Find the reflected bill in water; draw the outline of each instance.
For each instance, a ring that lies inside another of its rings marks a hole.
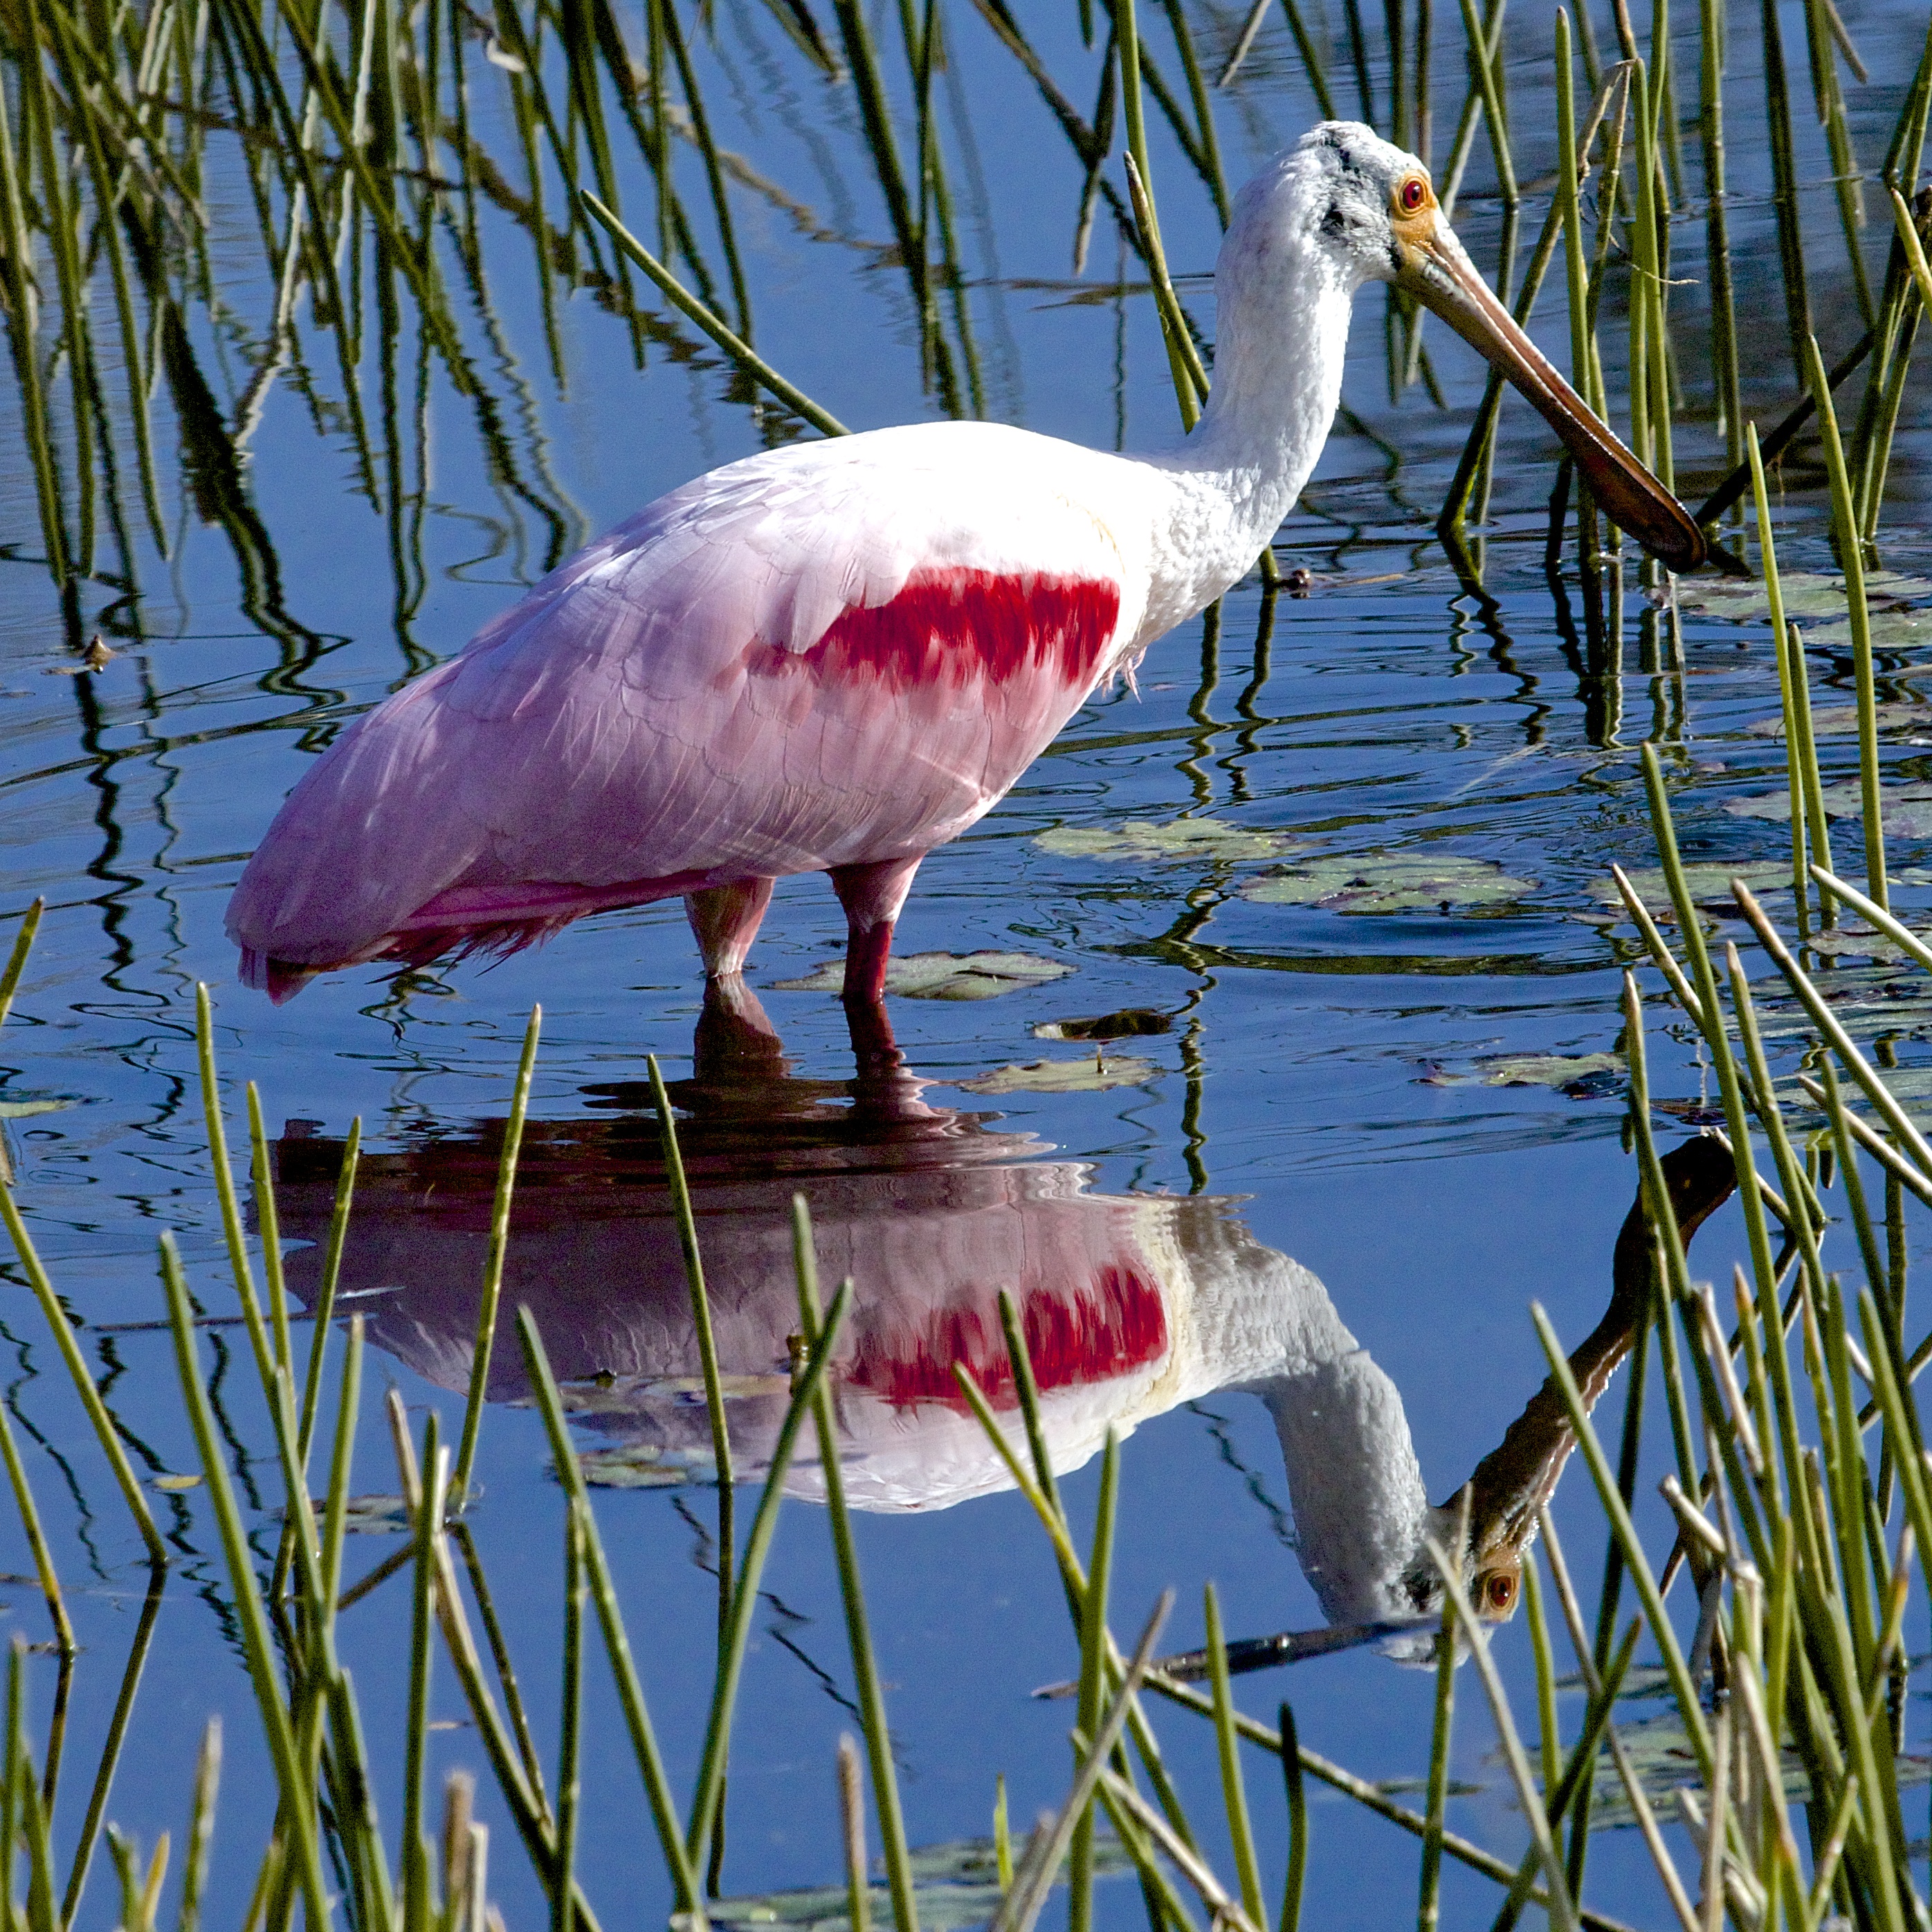
[[[795,1078],[757,1000],[740,984],[730,1000],[714,995],[699,1026],[693,1078],[671,1085],[704,1257],[737,1476],[761,1479],[786,1408],[797,1306],[792,1247],[792,1196],[809,1202],[821,1280],[853,1279],[856,1294],[832,1372],[848,1493],[855,1506],[880,1512],[941,1509],[1011,1485],[1006,1469],[959,1391],[955,1366],[970,1370],[1022,1455],[1026,1452],[998,1298],[1012,1296],[1040,1389],[1046,1441],[1057,1472],[1078,1469],[1105,1442],[1191,1400],[1234,1390],[1257,1396],[1275,1422],[1294,1519],[1297,1552],[1334,1635],[1296,1648],[1268,1639],[1238,1650],[1250,1668],[1358,1635],[1384,1637],[1396,1654],[1426,1655],[1429,1636],[1388,1633],[1440,1606],[1426,1539],[1454,1545],[1463,1484],[1432,1506],[1399,1390],[1353,1336],[1315,1274],[1252,1237],[1231,1203],[1210,1198],[1093,1193],[1085,1163],[1049,1160],[1044,1143],[926,1099],[928,1084],[888,1048],[863,1049],[851,1081]],[[641,1486],[711,1473],[710,1432],[686,1278],[646,1084],[586,1089],[603,1117],[528,1124],[522,1146],[489,1396],[508,1402],[528,1394],[512,1325],[520,1304],[532,1309],[578,1425],[592,1479]],[[340,1292],[377,1344],[451,1391],[467,1388],[503,1122],[490,1120],[363,1160],[342,1264]],[[1546,1384],[1469,1476],[1464,1575],[1486,1616],[1510,1614],[1534,1520],[1574,1443],[1557,1392]],[[339,1143],[291,1133],[276,1148],[283,1232],[314,1244],[287,1257],[290,1286],[313,1306],[340,1150]],[[1587,1401],[1606,1388],[1646,1306],[1652,1262],[1647,1227],[1634,1206],[1616,1247],[1607,1310],[1570,1363]],[[1665,1161],[1685,1237],[1731,1192],[1732,1162],[1719,1142],[1696,1138]],[[787,1478],[793,1494],[822,1496],[822,1476],[801,1454]]]

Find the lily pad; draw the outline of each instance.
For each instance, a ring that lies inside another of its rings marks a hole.
[[[374,1493],[347,1498],[344,1509],[345,1528],[353,1534],[377,1534],[408,1532],[414,1527],[404,1498],[400,1496]],[[318,1498],[316,1506],[319,1513],[323,1506]]]
[[[916,1848],[909,1855],[917,1920],[928,1932],[963,1932],[993,1920],[1004,1901],[996,1846],[989,1838]],[[765,1932],[765,1928],[782,1928],[782,1932],[849,1932],[849,1892],[844,1882],[833,1885],[705,1901],[705,1916],[710,1923],[737,1932]],[[1131,1861],[1116,1838],[1102,1831],[1095,1832],[1093,1842],[1094,1875],[1108,1878],[1131,1870]],[[893,1903],[885,1885],[869,1886],[871,1923],[890,1924]],[[691,1932],[692,1919],[681,1912],[670,1918],[671,1932]],[[1066,1883],[1066,1867],[1063,1863],[1055,1884]]]
[[[1888,835],[1912,838],[1932,838],[1932,783],[1918,782],[1880,788],[1881,816]],[[1787,823],[1792,814],[1789,789],[1727,800],[1724,809],[1730,815]],[[1862,788],[1855,782],[1822,787],[1821,796],[1828,818],[1862,816]]]
[[[1046,1040],[1104,1041],[1120,1038],[1163,1034],[1171,1030],[1174,1016],[1157,1009],[1130,1008],[1101,1016],[1069,1018],[1036,1024],[1032,1030],[1034,1037]]]
[[[1060,826],[1039,835],[1034,842],[1041,848],[1058,854],[1137,862],[1175,862],[1234,863],[1277,858],[1305,849],[1305,842],[1283,831],[1237,826],[1210,818],[1184,818],[1164,823],[1128,821],[1114,831],[1102,827]]]
[[[635,1412],[644,1403],[652,1400],[702,1408],[707,1397],[702,1376],[620,1376],[606,1375],[565,1382],[558,1389],[562,1405],[567,1412],[578,1414],[623,1414]],[[721,1374],[719,1379],[721,1396],[728,1402],[773,1396],[783,1399],[790,1394],[789,1375],[776,1372],[767,1376]],[[530,1398],[520,1406],[532,1406]]]
[[[1473,1061],[1468,1071],[1459,1073],[1438,1070],[1424,1076],[1424,1084],[1439,1085],[1542,1086],[1559,1090],[1576,1098],[1594,1097],[1600,1092],[1611,1090],[1614,1077],[1622,1073],[1624,1064],[1622,1056],[1614,1052],[1576,1054],[1510,1054],[1484,1056]]]
[[[984,951],[958,956],[942,952],[920,953],[893,958],[888,963],[884,987],[887,994],[902,998],[962,1000],[981,1000],[1065,976],[1075,969],[1064,962],[1016,952]],[[833,959],[808,976],[776,982],[779,990],[843,992],[844,966],[842,957]]]
[[[1887,963],[1904,963],[1910,956],[1902,947],[1861,926],[1843,926],[1812,934],[1802,944],[1814,952],[1830,957],[1847,956]]]
[[[586,1483],[596,1486],[625,1489],[661,1488],[716,1480],[716,1466],[709,1450],[668,1448],[635,1442],[580,1452],[578,1459]]]
[[[1098,1090],[1145,1084],[1162,1070],[1151,1062],[1123,1054],[1107,1054],[1098,1052],[1090,1056],[1071,1060],[1043,1060],[1025,1064],[1010,1064],[979,1076],[952,1083],[962,1090],[982,1096],[1024,1092],[1060,1094]]]
[[[1617,1724],[1617,1733],[1641,1790],[1654,1808],[1669,1803],[1678,1788],[1700,1789],[1704,1782],[1680,1714],[1673,1708],[1648,1718]],[[1616,1828],[1636,1822],[1627,1792],[1607,1743],[1600,1750],[1595,1769],[1592,1829]],[[1786,1745],[1780,1754],[1782,1781],[1787,1798],[1803,1798],[1810,1789],[1803,1764],[1795,1749]],[[1900,1786],[1919,1786],[1932,1779],[1932,1760],[1916,1754],[1900,1753],[1894,1760]]]
[[[1241,896],[1257,902],[1319,905],[1336,912],[1376,914],[1511,904],[1534,887],[1535,881],[1510,876],[1491,862],[1428,850],[1396,853],[1324,855],[1267,874],[1242,886]]]
[[[1730,887],[1732,879],[1739,879],[1758,896],[1790,889],[1790,865],[1767,862],[1694,863],[1684,868],[1693,903],[1727,913],[1736,911]],[[1661,922],[1675,918],[1668,881],[1661,869],[1627,870],[1626,874],[1643,904]],[[1624,904],[1614,879],[1606,877],[1592,881],[1588,890],[1600,901],[1620,909]]]
[[[394,1494],[372,1493],[349,1497],[344,1505],[345,1529],[353,1533],[371,1534],[400,1534],[412,1532],[415,1527],[404,1498]],[[311,1506],[319,1521],[327,1507],[324,1498],[311,1498]],[[154,1486],[164,1486],[164,1482],[158,1478]],[[177,1486],[188,1486],[177,1478]],[[200,1477],[191,1479],[198,1484]]]
[[[1682,580],[1676,588],[1679,609],[1737,622],[1768,622],[1772,613],[1765,584],[1756,580],[1714,577]],[[1842,577],[1788,571],[1780,574],[1784,610],[1788,617],[1830,621],[1846,620],[1849,607]],[[1894,572],[1869,573],[1866,579],[1868,604],[1888,614],[1912,598],[1932,597],[1932,581]]]
[[[1877,728],[1882,733],[1922,727],[1932,728],[1932,706],[1901,703],[1879,704],[1874,707]],[[1858,715],[1856,706],[1838,706],[1815,709],[1810,716],[1814,736],[1854,734],[1858,728]],[[1751,735],[1780,740],[1786,734],[1782,715],[1756,721],[1746,728]]]
[[[1932,610],[1916,609],[1894,610],[1868,609],[1869,631],[1873,645],[1878,649],[1900,649],[1922,644],[1932,638]],[[1848,613],[1843,621],[1824,623],[1804,632],[1807,644],[1830,647],[1849,646],[1854,640]]]
[[[1896,1098],[1903,1100],[1922,1100],[1932,1097],[1932,1066],[1918,1066],[1909,1067],[1880,1070],[1880,1077],[1886,1089]]]
[[[70,1098],[56,1096],[20,1097],[12,1099],[0,1099],[0,1120],[26,1118],[70,1108],[76,1103]]]

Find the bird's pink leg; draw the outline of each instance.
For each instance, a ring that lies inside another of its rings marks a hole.
[[[923,855],[832,868],[830,878],[849,922],[843,997],[849,1008],[880,1005],[894,926]]]
[[[716,980],[741,974],[748,953],[770,904],[776,880],[770,878],[756,878],[697,891],[684,896],[688,919],[700,948],[707,979]]]

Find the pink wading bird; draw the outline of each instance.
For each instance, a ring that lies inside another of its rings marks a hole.
[[[356,722],[302,778],[244,872],[226,915],[248,982],[284,999],[316,973],[365,962],[516,950],[590,912],[683,896],[710,977],[739,975],[778,876],[829,871],[850,926],[844,987],[849,1010],[877,1012],[895,922],[921,860],[990,810],[1092,691],[1240,580],[1294,503],[1324,444],[1338,402],[1352,296],[1367,280],[1390,281],[1425,303],[1508,376],[1552,424],[1605,512],[1673,570],[1695,568],[1707,548],[1694,520],[1594,416],[1496,302],[1442,214],[1423,164],[1355,123],[1316,127],[1244,188],[1218,259],[1216,380],[1198,428],[1171,452],[1120,457],[989,422],[921,424],[789,447],[725,465],[668,494],[562,565],[454,657]]]

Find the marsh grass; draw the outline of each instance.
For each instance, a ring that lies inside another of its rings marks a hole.
[[[272,528],[250,485],[246,449],[278,384],[349,454],[356,487],[385,526],[399,644],[412,670],[428,661],[408,636],[428,584],[422,556],[432,387],[466,416],[506,509],[532,520],[545,566],[585,532],[542,446],[508,428],[534,400],[499,322],[492,286],[533,276],[552,386],[567,384],[560,314],[584,294],[608,310],[638,368],[689,357],[692,327],[727,358],[729,393],[772,439],[844,425],[763,352],[740,230],[748,203],[806,207],[720,144],[704,79],[723,18],[648,0],[634,23],[603,0],[541,0],[530,8],[436,0],[413,6],[150,0],[101,16],[79,0],[26,0],[0,16],[0,292],[44,555],[76,650],[90,610],[138,628],[142,574],[179,544],[183,505],[228,538],[248,614],[281,646],[284,679],[327,648],[289,609]],[[1694,85],[1678,70],[1692,45],[1658,7],[1646,48],[1618,11],[1619,64],[1602,62],[1586,10],[1542,27],[1506,21],[1504,1],[1388,0],[1386,88],[1376,88],[1358,0],[1346,0],[1334,44],[1286,0],[1287,54],[1318,112],[1356,111],[1396,140],[1429,149],[1438,121],[1454,129],[1437,172],[1444,207],[1480,187],[1500,208],[1496,282],[1526,318],[1561,248],[1576,380],[1599,407],[1624,370],[1632,444],[1670,478],[1684,420],[1708,415],[1732,475],[1706,507],[1714,518],[1748,489],[1725,185],[1746,166],[1771,172],[1798,397],[1815,401],[1803,166],[1776,9],[1762,10],[1762,98],[1738,102],[1720,0],[1701,0]],[[1220,224],[1230,206],[1219,122],[1270,10],[1256,5],[1218,45],[1180,0],[1088,4],[1098,91],[1084,114],[1004,0],[971,0],[970,13],[1046,104],[1084,177],[1070,228],[1077,272],[1100,218],[1144,265],[1184,422],[1196,412],[1211,369],[1211,344],[1177,296],[1158,214],[1162,196],[1196,195]],[[959,0],[908,0],[876,22],[856,4],[766,2],[875,191],[887,238],[864,247],[904,288],[921,380],[942,413],[983,414],[987,400],[952,177],[972,142],[957,75]],[[1865,340],[1832,376],[1867,364],[1864,392],[1844,429],[1850,542],[1874,543],[1924,296],[1900,245],[1874,285],[1864,262],[1868,218],[1849,115],[1866,70],[1830,0],[1808,0],[1804,14],[1812,100]],[[1511,130],[1507,52],[1555,53],[1561,159],[1555,195],[1526,270],[1516,272],[1526,129]],[[1492,382],[1440,508],[1451,556],[1482,568],[1460,532],[1487,519],[1500,398]],[[1552,524],[1574,513],[1592,638],[1619,645],[1621,571],[1592,505],[1564,484]],[[1932,94],[1932,38],[1886,144],[1885,193],[1916,189]],[[1390,398],[1418,382],[1439,400],[1419,310],[1393,297],[1386,322]],[[1684,368],[1666,297],[1684,279],[1709,289],[1710,376]],[[1694,94],[1706,193],[1700,263],[1688,260],[1679,94]],[[210,225],[238,198],[260,255],[245,276],[217,280]],[[211,329],[246,345],[246,372],[226,405],[208,356]],[[1606,117],[1603,88],[1636,62],[1642,77]],[[1461,43],[1462,81],[1444,92],[1445,39]],[[1577,56],[1592,112],[1572,125]],[[1622,345],[1605,340],[1609,302],[1624,311]]]

